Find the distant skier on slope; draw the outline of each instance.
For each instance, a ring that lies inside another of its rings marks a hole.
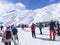
[[[0,32],[0,36],[2,36],[3,31],[4,33],[3,26],[2,24],[0,27],[1,28]]]
[[[1,32],[3,29],[3,25],[1,25]]]
[[[24,29],[24,25],[23,23],[21,27],[22,29],[23,31]]]

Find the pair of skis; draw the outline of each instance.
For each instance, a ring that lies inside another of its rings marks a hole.
[[[15,45],[19,45],[18,35],[15,35],[13,41]]]
[[[16,40],[13,40],[14,45],[19,45],[19,40],[16,39]],[[1,45],[4,45],[4,42],[1,40]],[[16,40],[17,40],[17,41]]]

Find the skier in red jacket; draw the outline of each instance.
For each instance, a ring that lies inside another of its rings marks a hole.
[[[24,25],[23,23],[21,28],[22,28],[23,31],[24,29]]]
[[[36,30],[36,26],[33,22],[31,26],[32,37],[35,37],[36,39],[35,28]]]

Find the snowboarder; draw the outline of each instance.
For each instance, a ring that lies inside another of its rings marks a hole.
[[[11,42],[13,38],[12,39],[12,34],[9,27],[7,27],[5,32],[4,32],[2,36],[2,40],[5,44],[6,45],[11,45]]]
[[[42,30],[43,26],[41,22],[39,25],[40,34],[42,34]]]
[[[35,28],[36,30],[36,26],[33,22],[31,26],[32,37],[35,37],[36,39]]]
[[[55,25],[55,23],[56,22],[52,21],[50,23],[50,40],[52,40],[52,37],[54,41],[55,39],[55,34],[56,34],[54,29]]]

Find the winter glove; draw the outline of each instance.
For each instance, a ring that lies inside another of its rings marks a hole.
[[[12,39],[13,41],[13,38]]]
[[[2,41],[3,43],[3,38]]]

